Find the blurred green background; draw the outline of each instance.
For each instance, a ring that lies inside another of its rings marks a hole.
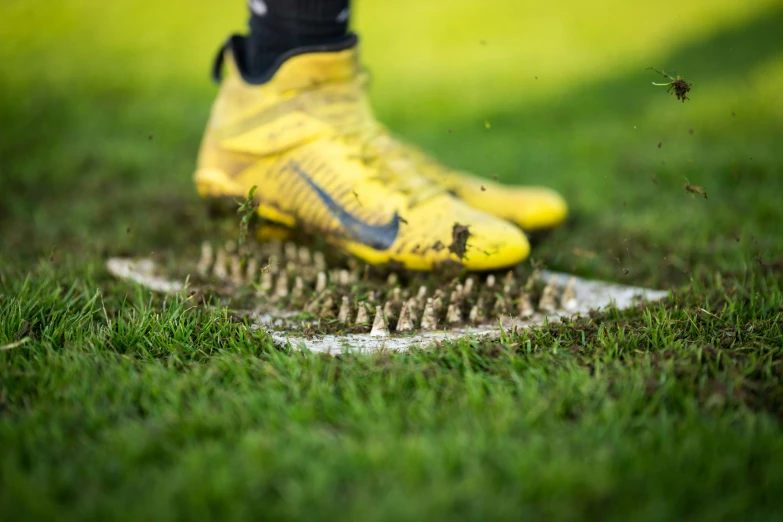
[[[779,230],[783,132],[783,49],[778,31],[783,27],[783,8],[778,1],[670,0],[643,3],[614,0],[542,2],[500,0],[400,1],[355,1],[353,25],[362,38],[362,56],[372,74],[371,95],[378,114],[392,129],[436,153],[448,163],[508,182],[547,184],[565,193],[573,209],[573,222],[533,253],[553,266],[604,277],[626,276],[639,282],[658,285],[681,280],[703,263],[717,270],[739,268],[761,255],[765,260],[783,254]],[[137,253],[166,247],[189,248],[208,227],[190,179],[198,144],[216,88],[207,77],[216,48],[231,31],[244,31],[247,14],[243,1],[163,0],[159,2],[75,0],[60,2],[6,0],[0,6],[0,87],[0,232],[5,252],[23,257],[68,253]],[[691,100],[681,103],[651,82],[662,80],[646,67],[676,70],[694,83]],[[710,199],[691,196],[682,189],[686,182],[704,187]]]

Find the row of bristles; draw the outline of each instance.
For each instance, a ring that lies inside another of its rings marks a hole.
[[[462,283],[454,282],[446,305],[446,294],[438,288],[432,297],[427,297],[427,287],[422,285],[415,296],[398,286],[399,278],[394,272],[387,277],[387,287],[391,289],[382,307],[375,291],[369,291],[365,300],[357,302],[355,309],[348,295],[343,295],[338,303],[336,293],[327,287],[328,280],[339,287],[348,287],[360,279],[358,270],[336,269],[327,272],[323,253],[287,243],[284,249],[285,268],[280,269],[277,254],[270,254],[268,263],[261,267],[255,257],[247,257],[244,262],[230,245],[214,249],[211,244],[204,242],[197,270],[200,276],[206,278],[211,277],[238,287],[251,284],[256,288],[256,295],[274,302],[286,301],[324,319],[336,319],[339,324],[357,326],[370,324],[370,314],[374,306],[375,315],[370,335],[384,335],[389,333],[389,323],[396,318],[396,332],[419,330],[437,330],[440,324],[453,327],[469,322],[475,325],[486,322],[487,301],[494,297],[493,313],[497,317],[517,315],[521,319],[528,319],[535,313],[528,284],[519,289],[518,299],[508,299],[517,286],[512,272],[508,273],[504,281],[501,294],[496,293],[497,282],[493,274],[488,275],[484,283],[485,291],[481,291],[471,276]],[[559,295],[554,275],[542,290],[537,309],[544,313],[570,312],[577,308],[573,277]],[[467,308],[466,299],[477,294],[475,304]],[[289,271],[298,274],[290,287]]]

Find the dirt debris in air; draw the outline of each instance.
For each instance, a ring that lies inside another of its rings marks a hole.
[[[671,86],[678,100],[680,100],[683,102],[688,99],[687,94],[691,89],[691,83],[684,80],[681,76],[677,76],[675,80],[672,82]]]
[[[690,99],[687,95],[691,89],[692,83],[685,80],[683,76],[677,74],[673,77],[662,70],[658,70],[652,67],[648,68],[658,73],[671,81],[664,83],[651,82],[657,86],[668,86],[667,91],[676,96],[676,98],[684,103],[685,100]]]
[[[685,184],[684,189],[689,193],[701,195],[705,198],[703,199],[708,199],[706,190],[702,187],[689,184]]]
[[[455,223],[452,230],[452,242],[448,250],[456,255],[461,259],[464,258],[468,237],[469,239],[470,234],[468,226],[460,225],[459,223]]]

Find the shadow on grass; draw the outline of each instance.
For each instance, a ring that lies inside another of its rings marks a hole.
[[[696,82],[696,86],[723,83],[741,84],[743,77],[760,65],[781,54],[780,29],[783,25],[783,8],[777,7],[746,23],[731,27],[686,45],[675,51],[660,64],[649,64],[669,72],[678,71]],[[664,80],[651,71],[640,71],[637,75],[620,76],[599,83],[589,84],[573,90],[555,105],[568,108],[579,107],[590,107],[611,118],[618,118],[639,111],[661,96],[660,89],[649,88],[639,91],[640,78],[648,82]],[[634,92],[634,96],[626,96],[630,92]],[[554,107],[543,107],[548,111]],[[570,111],[566,114],[575,114]]]
[[[741,90],[744,77],[761,65],[781,55],[780,29],[783,25],[783,8],[775,7],[756,18],[686,44],[673,52],[659,63],[644,64],[672,73],[676,71],[694,83],[693,98],[697,97],[699,85],[734,84]],[[650,82],[664,82],[664,78],[649,70],[640,69],[637,73],[620,75],[576,86],[568,90],[563,96],[533,103],[524,102],[509,106],[506,101],[501,105],[504,109],[488,116],[493,125],[505,121],[513,125],[523,119],[534,121],[548,120],[560,124],[573,124],[579,120],[594,121],[598,116],[602,120],[627,119],[660,99],[664,88],[651,88]],[[650,88],[640,89],[640,85]]]

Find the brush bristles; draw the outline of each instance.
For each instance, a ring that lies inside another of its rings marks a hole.
[[[518,282],[516,273],[509,271],[502,279],[502,286],[492,273],[484,279],[473,276],[444,282],[432,289],[421,283],[423,278],[408,275],[402,280],[398,274],[392,273],[380,280],[365,264],[350,262],[340,267],[327,268],[324,253],[290,243],[265,245],[260,249],[244,245],[239,249],[231,242],[216,246],[204,241],[194,267],[197,274],[224,295],[246,286],[254,286],[256,296],[263,305],[281,310],[304,310],[317,318],[336,319],[337,323],[368,332],[372,322],[374,332],[412,332],[418,327],[422,330],[437,330],[440,325],[453,329],[465,324],[478,325],[495,323],[499,318],[529,320],[540,314],[571,312],[578,309],[575,278],[571,278],[564,287],[558,287],[558,276],[551,276],[543,286],[537,275],[530,275],[524,285]],[[283,260],[285,266],[281,268],[279,259]]]

